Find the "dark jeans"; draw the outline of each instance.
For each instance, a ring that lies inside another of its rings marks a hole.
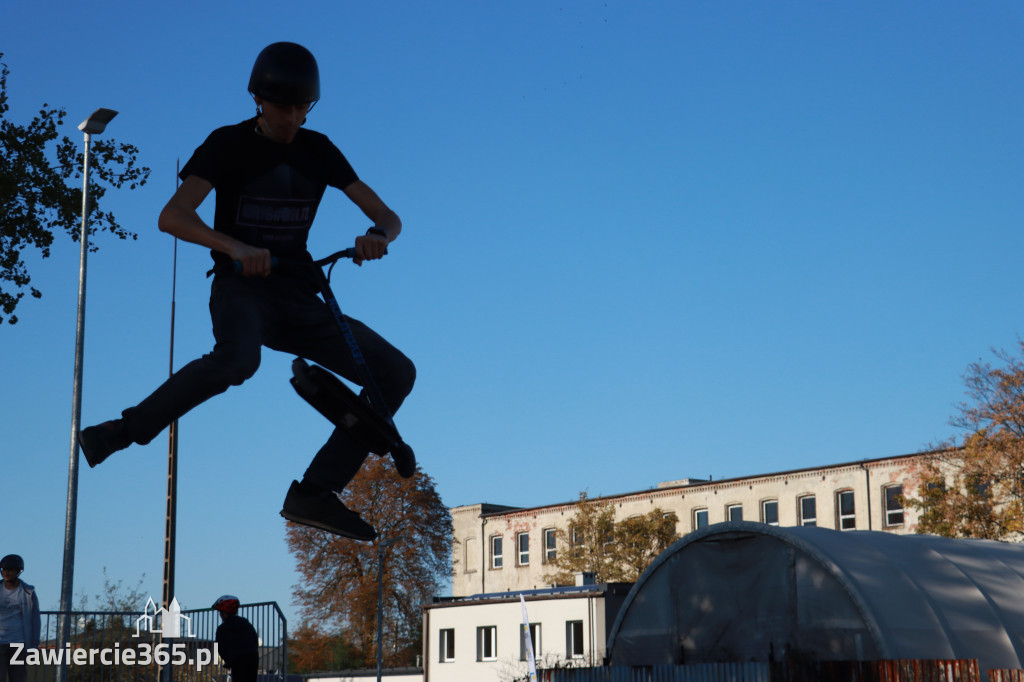
[[[28,667],[25,663],[27,649],[22,650],[20,658],[22,665],[12,665],[10,662],[15,650],[13,646],[3,643],[0,647],[0,682],[25,682],[27,679]]]
[[[147,444],[173,421],[208,399],[252,377],[260,366],[262,346],[301,357],[318,364],[357,384],[358,377],[351,353],[330,310],[309,284],[293,277],[274,275],[263,278],[218,273],[213,281],[210,304],[215,344],[213,351],[184,366],[140,404],[123,412],[126,433],[133,442]],[[411,390],[415,379],[415,367],[408,358],[367,326],[345,316],[375,381],[392,413],[397,410]],[[339,492],[350,482],[364,462],[368,452],[343,430],[336,430],[315,456],[305,474],[307,480]]]

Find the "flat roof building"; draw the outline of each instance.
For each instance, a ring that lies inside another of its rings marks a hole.
[[[591,584],[515,592],[484,594],[462,597],[435,598],[432,604],[424,606],[423,641],[424,679],[430,682],[500,682],[504,680],[525,678],[528,668],[523,611],[527,612],[532,648],[538,667],[549,668],[567,665],[589,667],[603,665],[610,627],[633,584],[612,583],[599,585]]]
[[[811,526],[842,530],[879,530],[894,534],[912,533],[918,516],[914,510],[905,508],[901,497],[916,486],[914,470],[934,453],[920,453],[719,480],[684,479],[660,483],[656,488],[592,499],[614,504],[616,520],[647,513],[656,508],[676,514],[679,536],[725,521],[756,521],[772,526]],[[566,530],[576,510],[576,501],[526,508],[480,503],[453,508],[453,596],[464,596],[482,593],[528,590],[550,587],[551,561],[565,548],[559,547],[556,529]]]

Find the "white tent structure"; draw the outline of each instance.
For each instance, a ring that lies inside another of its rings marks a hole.
[[[1024,546],[991,541],[950,539],[926,535],[904,535],[867,531],[842,532],[814,527],[777,527],[748,522],[715,524],[685,536],[660,555],[635,584],[613,624],[607,653],[610,665],[639,665],[781,660],[786,656],[817,660],[942,659],[977,659],[982,670],[1024,668]]]

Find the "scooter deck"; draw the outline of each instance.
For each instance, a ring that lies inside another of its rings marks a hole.
[[[337,426],[350,432],[357,441],[379,456],[390,453],[403,442],[394,426],[378,414],[368,402],[353,391],[335,375],[322,367],[308,364],[301,358],[296,358],[292,364],[293,377],[289,380],[296,392],[326,418]]]

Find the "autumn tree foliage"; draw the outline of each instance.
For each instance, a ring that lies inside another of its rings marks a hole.
[[[616,561],[610,549],[614,530],[614,507],[610,502],[590,501],[586,492],[581,492],[573,515],[565,528],[556,528],[555,534],[558,551],[554,560],[549,562],[553,570],[544,576],[552,584],[573,585],[575,574],[583,572],[592,573],[598,582],[614,582],[613,576],[617,575]]]
[[[656,508],[646,514],[627,518],[616,523],[614,532],[616,553],[619,557],[620,575],[618,580],[622,582],[635,582],[652,562],[659,555],[680,537],[676,530],[678,519],[674,512],[665,513],[660,508]]]
[[[342,494],[342,501],[376,528],[380,537],[373,543],[358,542],[316,529],[289,523],[286,538],[290,550],[295,556],[302,579],[294,593],[303,619],[312,634],[344,641],[351,649],[352,657],[366,667],[376,664],[378,584],[378,555],[383,561],[383,658],[386,666],[414,665],[416,655],[421,652],[421,605],[439,593],[450,574],[452,531],[451,515],[437,493],[433,479],[421,470],[411,479],[402,479],[395,473],[388,459],[372,456]],[[308,638],[309,643],[316,644],[316,636]]]
[[[965,432],[961,442],[950,441],[945,449],[923,464],[918,473],[920,481],[915,496],[907,498],[907,504],[921,512],[916,531],[951,537],[967,537],[1017,541],[1024,527],[1024,342],[1018,341],[1017,356],[1005,351],[993,352],[1000,364],[978,361],[969,365],[964,376],[968,401],[961,403],[951,423]]]
[[[340,634],[326,632],[319,624],[312,622],[303,622],[293,633],[288,644],[288,669],[290,674],[300,674],[324,671],[337,671],[358,668],[364,664],[362,658]]]
[[[658,555],[680,537],[676,531],[677,516],[672,512],[666,513],[658,507],[645,514],[616,521],[614,505],[610,501],[590,500],[586,492],[581,492],[574,513],[566,528],[558,528],[555,532],[558,551],[551,563],[553,570],[544,576],[551,584],[572,585],[577,574],[582,572],[593,573],[597,582],[634,582]]]
[[[0,322],[16,323],[18,319],[14,312],[27,291],[34,298],[42,297],[41,291],[32,286],[27,266],[22,256],[26,248],[38,249],[43,258],[49,257],[56,233],[63,232],[78,242],[81,228],[83,151],[81,138],[78,142],[57,133],[67,117],[66,111],[44,104],[38,114],[26,125],[16,125],[8,120],[7,66],[0,60]],[[151,169],[136,165],[137,147],[110,139],[99,139],[92,142],[88,223],[89,234],[106,231],[122,239],[135,239],[136,235],[120,226],[113,214],[100,209],[100,201],[108,187],[133,189],[146,183]],[[97,248],[90,239],[90,251]]]

